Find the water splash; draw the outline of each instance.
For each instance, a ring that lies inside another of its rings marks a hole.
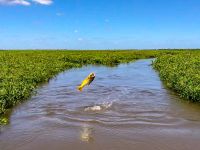
[[[113,102],[104,102],[101,104],[96,104],[92,106],[85,107],[84,111],[99,111],[106,110],[112,106],[113,104]]]

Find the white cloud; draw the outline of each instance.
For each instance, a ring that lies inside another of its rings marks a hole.
[[[0,0],[0,4],[4,4],[13,5],[23,5],[27,6],[31,4],[31,3],[26,0]]]
[[[82,38],[78,38],[78,41],[83,41],[83,39]]]
[[[42,5],[49,5],[53,3],[53,0],[0,0],[0,4],[7,5],[22,5],[26,6],[31,5],[31,1],[37,3],[41,4]]]
[[[64,16],[64,13],[58,12],[55,14],[58,16]]]
[[[53,3],[53,1],[51,0],[31,0],[33,1],[40,4],[45,5],[49,5]]]

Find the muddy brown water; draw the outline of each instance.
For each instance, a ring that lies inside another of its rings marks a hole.
[[[30,100],[16,107],[13,111],[10,124],[0,129],[0,150],[39,150],[44,149],[49,150],[53,150],[57,149],[62,150],[147,150],[200,150],[200,106],[197,104],[193,104],[182,100],[174,93],[164,87],[160,80],[158,74],[152,69],[151,64],[152,59],[141,60],[128,64],[122,64],[117,67],[112,68],[101,66],[87,66],[82,68],[69,70],[60,74],[48,83],[38,88],[36,95],[31,97]],[[87,87],[81,92],[77,91],[76,87],[82,80],[85,76],[94,71],[97,75],[91,86]]]

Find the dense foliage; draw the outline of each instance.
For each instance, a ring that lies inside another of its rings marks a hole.
[[[165,82],[168,87],[174,89],[178,94],[179,92],[180,96],[186,99],[191,100],[196,102],[200,102],[200,51],[185,51],[181,52],[180,52],[176,55],[165,55],[158,57],[154,63],[154,66],[159,72],[161,79]]]

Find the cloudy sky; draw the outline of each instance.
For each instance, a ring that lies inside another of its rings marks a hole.
[[[200,48],[200,0],[0,0],[0,49],[64,49],[62,48],[71,49],[125,49],[134,48],[138,49],[147,48]]]

